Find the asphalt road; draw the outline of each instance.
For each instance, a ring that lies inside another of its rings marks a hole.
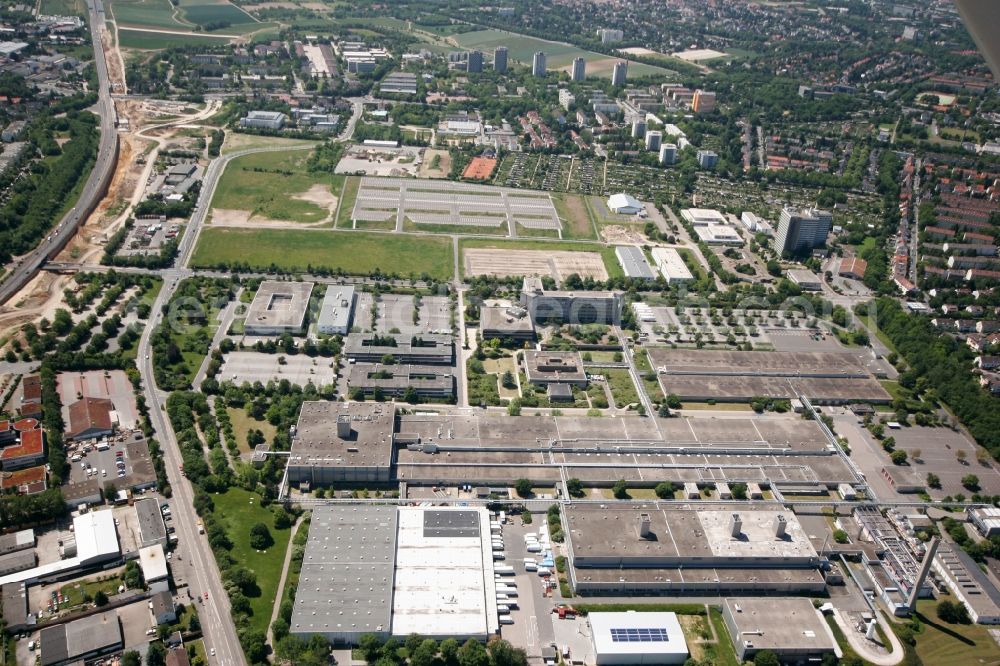
[[[99,32],[95,27],[104,24],[106,18],[101,0],[87,0],[94,54],[94,60],[99,82],[98,101],[94,109],[100,119],[100,139],[97,159],[74,208],[60,221],[55,229],[31,252],[12,264],[6,277],[0,285],[0,304],[4,303],[19,291],[34,277],[45,262],[63,249],[87,218],[104,194],[104,184],[108,182],[117,162],[118,152],[118,136],[114,124],[115,112],[110,93],[110,84],[105,56]]]

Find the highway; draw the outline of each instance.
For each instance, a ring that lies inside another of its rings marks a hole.
[[[76,233],[103,197],[116,165],[118,156],[118,138],[115,126],[115,109],[110,93],[110,83],[105,55],[98,26],[103,25],[106,19],[101,0],[87,0],[87,5],[94,55],[94,61],[99,83],[98,101],[94,109],[100,119],[100,139],[97,159],[75,206],[34,250],[12,264],[8,273],[0,285],[0,304],[4,303],[21,290],[37,273],[43,264],[62,250]]]

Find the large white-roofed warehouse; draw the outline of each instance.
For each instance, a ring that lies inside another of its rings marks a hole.
[[[355,645],[366,632],[384,639],[391,635],[405,637],[414,632],[425,637],[485,640],[499,630],[489,514],[484,507],[405,507],[358,505],[318,506],[313,512],[291,623],[291,633],[305,639],[319,633],[336,645]]]

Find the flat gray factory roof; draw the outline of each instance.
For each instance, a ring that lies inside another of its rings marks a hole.
[[[292,633],[389,632],[392,614],[393,574],[396,554],[397,510],[395,506],[361,505],[319,506],[314,508],[292,615],[291,628]]]
[[[827,352],[775,352],[652,348],[647,350],[652,364],[658,369],[663,367],[668,374],[725,375],[766,375],[804,377],[829,376],[870,377],[870,373],[861,364],[856,356],[849,353]]]
[[[565,509],[566,521],[564,527],[571,533],[574,561],[584,558],[701,558],[708,566],[713,558],[734,559],[750,561],[760,558],[816,558],[817,554],[792,512],[782,509],[698,510],[679,510],[672,505],[658,505],[651,503],[609,508],[574,506]],[[649,515],[651,538],[639,538],[640,514]],[[740,515],[742,526],[740,537],[731,537],[730,526],[733,513]],[[775,537],[775,524],[780,515],[786,520],[786,537]]]
[[[57,626],[42,629],[40,637],[42,666],[67,661],[79,656],[112,649],[113,647],[122,643],[122,633],[117,611],[108,611]]]
[[[582,584],[621,583],[623,578],[625,583],[648,584],[662,583],[673,584],[697,584],[717,582],[721,585],[737,586],[741,584],[765,586],[769,584],[778,585],[793,583],[806,584],[820,584],[824,582],[823,574],[816,568],[775,568],[761,567],[751,568],[711,567],[699,568],[689,563],[683,566],[647,568],[575,568],[576,580]]]
[[[656,276],[648,262],[643,252],[640,248],[633,246],[617,246],[616,253],[619,262],[627,278],[633,278],[653,280]]]
[[[147,546],[166,538],[166,530],[160,507],[159,500],[152,498],[135,501],[134,506],[139,525],[140,535],[140,542],[141,546]]]
[[[348,403],[317,401],[303,402],[297,426],[297,433],[293,439],[289,465],[329,467],[357,467],[390,466],[392,458],[394,418],[394,403]],[[345,438],[338,437],[338,419],[341,415],[350,418],[351,434]]]
[[[324,296],[317,322],[320,330],[327,328],[345,328],[349,325],[354,299],[355,287],[347,285],[329,285]]]
[[[790,597],[786,598],[730,598],[723,601],[727,615],[731,617],[737,631],[733,638],[738,643],[744,632],[752,632],[752,641],[754,650],[788,650],[833,651],[835,647],[826,624],[809,598]]]
[[[763,397],[791,399],[804,395],[816,402],[843,402],[856,401],[889,402],[892,398],[875,378],[842,378],[812,377],[694,374],[658,374],[658,380],[665,394],[675,394],[683,400],[747,400],[759,396]]]
[[[3,617],[7,627],[15,631],[27,622],[28,606],[26,588],[24,582],[4,584],[0,590],[0,597],[2,597],[2,605]]]
[[[248,310],[244,325],[250,328],[281,329],[296,330],[302,327],[313,287],[312,282],[296,282],[266,281],[261,283]]]

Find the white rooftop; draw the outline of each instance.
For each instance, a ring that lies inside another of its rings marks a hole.
[[[625,208],[629,208],[642,209],[642,204],[634,197],[626,193],[618,193],[610,196],[607,203],[610,210],[615,210]]]
[[[148,583],[167,578],[168,572],[166,559],[162,545],[158,543],[151,546],[139,549],[139,559],[144,578]]]
[[[79,567],[88,566],[112,559],[121,553],[118,537],[112,511],[109,509],[101,511],[93,511],[74,518],[74,532],[77,549],[77,556],[71,558],[60,560],[23,571],[17,572],[0,578],[0,585],[34,580]]]
[[[681,215],[692,224],[697,226],[702,225],[717,224],[724,225],[728,224],[726,217],[719,211],[712,209],[689,208],[681,211]]]
[[[498,625],[492,552],[488,511],[483,507],[399,508],[394,590],[392,600],[392,633],[398,637],[415,633],[425,637],[446,636],[485,638],[496,631]]]
[[[588,617],[591,626],[595,652],[600,662],[602,655],[635,655],[635,663],[665,663],[657,661],[654,657],[668,658],[668,663],[680,663],[689,654],[684,635],[676,614],[672,612],[632,612],[602,612],[590,613]]]

